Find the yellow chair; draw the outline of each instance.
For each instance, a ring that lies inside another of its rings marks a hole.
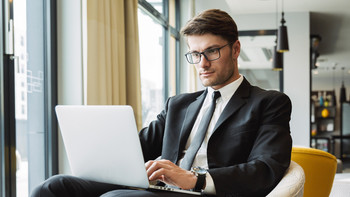
[[[304,197],[328,197],[331,191],[336,170],[337,166],[337,161],[335,156],[327,152],[320,150],[312,148],[302,147],[293,147],[292,149],[291,160],[297,163],[304,169],[305,177],[304,193]]]

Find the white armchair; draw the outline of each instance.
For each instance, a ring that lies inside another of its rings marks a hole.
[[[277,186],[266,196],[269,197],[303,197],[304,186],[305,180],[305,175],[303,169],[300,165],[293,161],[291,161],[290,165],[284,176]]]

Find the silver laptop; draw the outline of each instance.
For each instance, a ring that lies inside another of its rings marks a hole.
[[[133,188],[156,189],[200,195],[200,192],[196,192],[165,187],[150,185],[145,168],[143,156],[133,111],[130,106],[87,106],[57,105],[56,112],[63,140],[72,172],[75,176],[90,180],[132,187]]]

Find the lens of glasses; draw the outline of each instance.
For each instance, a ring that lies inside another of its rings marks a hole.
[[[204,50],[204,54],[208,61],[212,61],[218,59],[220,55],[219,53],[219,49],[217,48],[213,49],[209,49],[205,51]]]
[[[196,64],[200,62],[201,61],[201,57],[202,53],[203,55],[208,61],[212,61],[218,59],[220,56],[219,49],[210,49],[200,53],[196,52],[190,53],[185,54],[186,57],[189,63],[194,64]]]
[[[195,64],[199,63],[201,58],[201,54],[199,53],[190,53],[186,54],[186,57],[189,63],[194,64]]]

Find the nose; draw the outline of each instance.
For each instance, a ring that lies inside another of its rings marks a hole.
[[[211,66],[210,65],[210,61],[208,61],[206,57],[205,58],[204,54],[202,54],[201,60],[198,64],[198,66],[203,68]]]

